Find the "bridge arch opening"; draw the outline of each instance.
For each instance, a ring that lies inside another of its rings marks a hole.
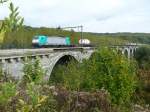
[[[69,63],[69,62],[73,60],[73,61],[77,61],[73,56],[69,55],[65,55],[61,57],[56,63],[54,67],[58,65],[65,65]]]
[[[77,59],[74,58],[76,57],[69,55],[65,55],[61,57],[55,64],[50,75],[49,82],[53,84],[56,84],[61,82],[63,77],[62,74],[64,74],[66,71],[68,64],[72,63],[76,64],[79,63]]]
[[[129,50],[125,49],[124,54],[127,58],[128,56],[128,51]]]

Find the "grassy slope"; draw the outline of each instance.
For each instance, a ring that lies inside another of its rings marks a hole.
[[[11,33],[7,33],[5,37],[5,39],[3,45],[8,48],[8,47],[27,48],[27,47],[30,48],[31,46],[31,41],[33,36],[36,35],[40,35],[57,36],[67,36],[71,37],[73,44],[77,43],[77,42],[80,37],[80,33],[75,32],[65,31],[60,30],[51,28],[43,28],[45,27],[39,28],[25,27],[25,29],[22,29],[19,31]],[[128,42],[132,42],[145,43],[150,44],[150,34],[138,33],[130,34],[132,33],[117,33],[112,34],[104,33],[106,34],[96,33],[83,33],[83,37],[91,40],[92,44],[100,45],[123,44]]]
[[[2,20],[0,20],[0,27],[1,29],[2,21]]]
[[[3,37],[4,35],[1,31],[0,33],[0,43],[2,43]],[[0,20],[0,32],[1,30],[2,24],[2,20]]]

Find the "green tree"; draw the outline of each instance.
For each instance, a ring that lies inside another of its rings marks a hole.
[[[84,81],[82,86],[88,90],[91,89],[99,89],[103,88],[107,90],[110,93],[112,102],[118,104],[122,104],[127,102],[131,100],[130,99],[135,90],[136,84],[135,78],[136,72],[136,68],[132,60],[129,61],[128,59],[123,56],[119,54],[115,51],[105,48],[100,50],[94,54],[92,59],[84,62],[85,72],[85,78],[84,76],[85,81]]]
[[[0,44],[3,43],[5,36],[6,36],[6,32],[10,32],[17,31],[23,26],[24,18],[23,19],[20,15],[19,17],[18,7],[14,7],[14,6],[12,2],[9,4],[9,8],[10,12],[9,17],[6,17],[0,24]],[[0,3],[1,4],[8,1],[10,0],[1,0]]]
[[[2,30],[10,32],[20,29],[22,27],[24,20],[25,19],[19,16],[18,8],[20,7],[14,7],[13,3],[10,3],[9,8],[10,12],[9,17],[6,17],[3,22],[2,26]]]

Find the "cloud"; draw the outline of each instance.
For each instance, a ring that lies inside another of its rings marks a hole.
[[[150,2],[149,0],[37,0],[13,0],[13,3],[17,6],[19,6],[20,15],[22,15],[25,19],[25,25],[38,26],[56,27],[60,25],[63,26],[85,25],[84,26],[85,31],[100,32],[124,32],[128,31],[135,32],[149,32],[148,26],[150,25],[148,21],[150,18],[150,10],[149,6]],[[2,6],[0,4],[0,19],[2,19],[8,15],[9,10],[8,10],[6,5]]]

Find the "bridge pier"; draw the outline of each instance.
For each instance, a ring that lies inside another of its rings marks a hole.
[[[116,46],[114,47],[118,50],[116,51],[121,51],[122,54],[127,56],[128,60],[129,59],[133,57],[135,52],[138,47],[139,46]]]

